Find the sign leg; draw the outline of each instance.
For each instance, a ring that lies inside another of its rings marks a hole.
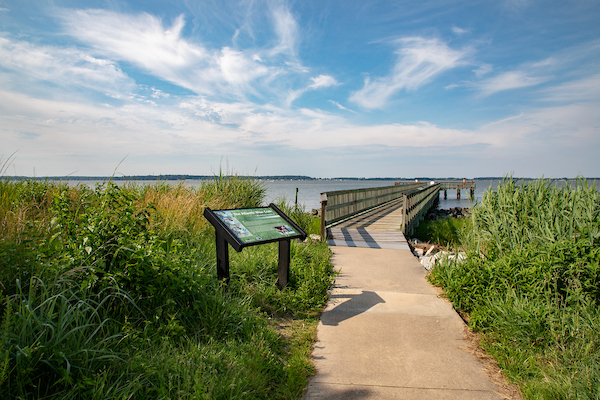
[[[228,244],[224,236],[216,232],[216,242],[217,264],[217,276],[219,281],[225,280],[225,284],[229,283],[229,253]]]
[[[278,288],[281,290],[286,287],[289,281],[290,254],[290,248],[291,240],[280,240],[279,243],[279,250],[278,273]]]

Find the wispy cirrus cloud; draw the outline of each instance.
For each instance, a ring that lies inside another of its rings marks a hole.
[[[286,103],[288,106],[305,92],[319,89],[337,85],[339,83],[332,76],[326,75],[320,75],[309,79],[313,82],[306,87],[301,89],[290,91],[290,92],[287,98]]]
[[[390,97],[403,90],[415,90],[431,81],[444,72],[463,64],[466,56],[471,53],[469,49],[457,50],[453,49],[439,39],[428,39],[420,37],[410,37],[396,40],[399,49],[395,50],[398,57],[390,75],[373,79],[367,78],[363,88],[350,96],[350,100],[365,108],[371,109],[383,107]]]
[[[201,93],[211,92],[211,80],[217,79],[218,59],[216,54],[210,52],[201,45],[190,42],[181,37],[181,31],[185,23],[183,16],[178,17],[170,27],[165,28],[159,18],[145,13],[134,15],[121,14],[105,10],[67,10],[61,16],[66,32],[79,41],[91,46],[96,53],[122,61],[130,62],[145,71],[176,84]],[[203,70],[204,74],[197,74],[198,70]]]
[[[252,85],[260,78],[276,76],[279,72],[265,60],[265,52],[256,51],[250,54],[225,46],[219,49],[210,49],[198,42],[193,42],[183,37],[182,33],[185,23],[183,14],[176,18],[170,26],[163,26],[163,21],[155,16],[144,13],[134,15],[122,14],[104,10],[68,10],[61,17],[67,32],[76,39],[91,46],[94,52],[103,56],[131,63],[151,75],[200,94],[236,97],[243,97],[247,94],[257,94]],[[285,23],[290,23],[289,16],[274,25],[279,37],[278,52],[293,54],[294,40],[293,29],[284,27]],[[285,13],[278,11],[285,17]]]
[[[452,29],[452,32],[456,35],[460,35],[458,36],[465,34],[469,32],[469,30],[453,25],[451,29]]]
[[[65,87],[90,89],[113,96],[119,97],[125,92],[131,91],[135,86],[134,81],[125,74],[116,63],[109,60],[93,57],[86,52],[73,48],[62,48],[54,46],[43,46],[21,41],[17,41],[4,37],[0,37],[0,65],[11,73],[38,82],[42,81]]]
[[[297,55],[297,49],[299,36],[299,32],[297,22],[288,8],[281,6],[273,8],[271,12],[275,30],[278,38],[278,43],[271,49],[271,53],[274,54],[283,53],[295,58]]]
[[[532,76],[524,71],[509,71],[484,80],[477,84],[478,89],[483,96],[489,96],[495,93],[508,90],[534,86],[542,83],[548,80],[548,77]]]
[[[329,100],[330,103],[334,105],[339,109],[344,111],[348,111],[352,113],[356,114],[356,111],[350,109],[335,101],[331,100]]]
[[[595,75],[566,82],[539,90],[542,96],[541,100],[552,102],[571,102],[575,103],[584,102],[596,102],[600,107],[600,74]]]

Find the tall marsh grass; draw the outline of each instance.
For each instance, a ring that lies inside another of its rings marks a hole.
[[[217,281],[214,231],[202,215],[204,208],[237,208],[262,206],[265,189],[258,181],[220,175],[194,189],[181,185],[119,186],[110,181],[92,188],[49,182],[0,180],[0,315],[3,319],[0,347],[0,388],[3,398],[192,398],[298,398],[312,370],[307,349],[314,338],[317,319],[332,281],[329,249],[323,243],[292,243],[290,285],[283,291],[277,290],[277,245],[256,246],[231,255],[232,282],[227,288]],[[275,321],[302,328],[284,331]],[[304,224],[311,223],[310,218],[297,211]]]
[[[464,230],[462,242],[469,254],[465,263],[448,263],[437,266],[430,276],[432,282],[444,288],[445,295],[467,316],[471,327],[483,335],[483,345],[498,361],[505,374],[520,385],[525,399],[600,399],[600,228],[600,192],[581,178],[572,186],[558,188],[543,180],[522,185],[511,178],[505,178],[495,192],[485,192],[482,202],[473,208],[470,229]]]

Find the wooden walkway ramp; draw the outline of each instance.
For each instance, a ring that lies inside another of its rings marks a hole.
[[[410,250],[406,239],[401,231],[402,219],[402,207],[403,203],[402,199],[399,199],[356,215],[349,219],[345,220],[333,225],[326,230],[329,238],[327,243],[331,246],[364,247],[382,249]]]

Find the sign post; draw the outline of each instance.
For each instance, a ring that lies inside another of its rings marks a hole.
[[[246,247],[279,241],[278,282],[279,289],[283,289],[289,283],[290,239],[305,239],[307,234],[275,205],[271,203],[268,207],[225,210],[212,210],[207,207],[204,212],[204,216],[215,228],[217,263],[217,275],[219,280],[229,281],[229,258],[228,243],[238,252],[242,251]]]

